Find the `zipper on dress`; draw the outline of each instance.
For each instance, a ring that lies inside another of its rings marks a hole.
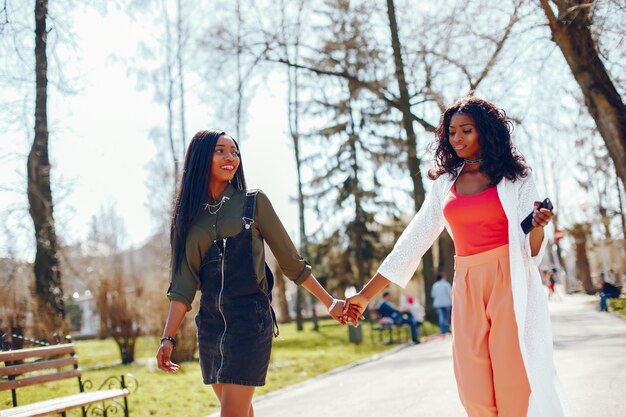
[[[217,383],[219,383],[220,376],[221,370],[223,366],[224,358],[223,343],[227,328],[227,323],[226,318],[222,309],[222,298],[224,287],[225,278],[224,273],[224,269],[226,250],[227,239],[225,237],[223,240],[223,249],[221,253],[221,286],[220,291],[218,297],[218,308],[222,316],[224,323],[224,330],[220,339],[220,353],[221,359],[220,366],[218,370],[216,375],[217,379]]]

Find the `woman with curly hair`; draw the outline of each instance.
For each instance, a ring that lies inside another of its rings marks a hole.
[[[552,336],[547,302],[538,268],[546,246],[544,228],[554,215],[549,209],[539,208],[537,191],[528,165],[511,143],[511,125],[504,111],[487,101],[476,97],[464,97],[444,111],[436,136],[435,150],[436,168],[429,171],[429,177],[435,181],[426,201],[401,236],[374,276],[358,294],[346,300],[345,313],[347,317],[363,311],[370,300],[390,282],[405,286],[416,271],[421,258],[446,226],[455,243],[455,275],[452,293],[453,359],[455,376],[461,401],[469,417],[538,417],[542,416],[563,417],[571,415],[564,400],[553,363]],[[520,223],[532,211],[532,229],[527,235],[522,229]]]

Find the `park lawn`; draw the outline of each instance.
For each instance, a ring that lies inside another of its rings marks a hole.
[[[100,340],[76,341],[76,346],[84,379],[93,380],[95,388],[109,376],[131,373],[137,378],[139,386],[137,392],[129,396],[131,416],[188,417],[198,417],[205,416],[217,410],[219,404],[211,388],[203,385],[198,362],[184,362],[179,373],[174,375],[164,373],[157,368],[155,357],[158,339],[153,337],[143,337],[138,340],[136,350],[136,363],[121,366],[117,346],[112,339]],[[371,342],[369,324],[363,324],[363,344],[355,345],[348,342],[348,330],[331,320],[322,320],[319,332],[313,332],[311,323],[306,323],[304,332],[296,332],[294,323],[281,325],[279,338],[274,339],[270,368],[265,386],[256,389],[257,396],[313,377],[333,369],[385,351],[393,346]],[[42,386],[24,388],[18,391],[18,405],[78,392],[76,378]],[[11,401],[10,392],[1,392],[0,397],[0,409],[9,408]],[[435,334],[439,328],[426,322],[421,335]],[[79,411],[68,413],[68,417],[81,415]]]
[[[609,311],[615,312],[626,316],[626,299],[620,298],[615,298],[607,300],[609,309]]]

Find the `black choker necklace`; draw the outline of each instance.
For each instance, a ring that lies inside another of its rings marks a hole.
[[[464,159],[464,163],[469,164],[479,164],[483,162],[483,159],[472,160]]]

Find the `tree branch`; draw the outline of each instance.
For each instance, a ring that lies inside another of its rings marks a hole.
[[[424,55],[430,54],[439,58],[455,66],[461,70],[467,79],[470,84],[472,83],[472,76],[466,66],[460,62],[441,53],[437,52],[433,50],[424,49],[421,51]]]
[[[498,57],[511,33],[513,27],[518,20],[518,11],[522,1],[518,1],[515,6],[513,13],[505,29],[504,35],[502,37],[496,44],[496,48],[479,76],[477,80],[470,84],[470,89],[469,94],[473,93],[488,74],[494,65]]]
[[[540,0],[540,5],[541,7],[544,11],[549,21],[550,25],[554,24],[557,22],[557,18],[551,8],[548,0]]]
[[[364,81],[350,74],[346,71],[330,71],[295,63],[283,58],[273,59],[275,58],[266,57],[266,61],[284,64],[299,69],[303,69],[319,75],[331,76],[343,78],[352,82],[370,91],[390,106],[401,111],[402,107],[397,98],[390,93],[379,84],[375,82]],[[427,131],[432,132],[436,131],[436,127],[425,120],[412,113],[411,114],[412,119],[423,127]]]

